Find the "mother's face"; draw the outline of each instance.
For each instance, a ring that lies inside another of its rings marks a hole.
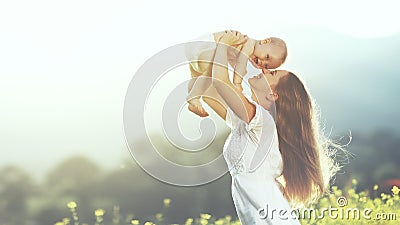
[[[273,70],[275,71],[267,70],[263,70],[263,73],[261,73],[248,79],[248,81],[253,92],[269,94],[270,93],[270,89],[274,90],[275,86],[278,84],[280,79],[288,74],[288,71],[282,70]]]
[[[275,92],[275,88],[279,82],[281,78],[288,75],[288,71],[280,70],[271,71],[269,70],[264,70],[264,73],[260,73],[259,75],[253,77],[248,80],[251,88],[252,94],[251,98],[263,107],[268,110],[270,109],[273,104],[278,98],[278,93]]]

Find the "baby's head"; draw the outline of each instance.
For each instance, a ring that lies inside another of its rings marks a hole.
[[[286,59],[287,55],[287,48],[285,43],[282,39],[274,37],[270,37],[263,40],[257,41],[255,45],[253,54],[250,59],[254,66],[260,69],[274,69],[278,67],[284,63]]]

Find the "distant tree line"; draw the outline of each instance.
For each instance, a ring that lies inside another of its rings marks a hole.
[[[222,217],[228,214],[236,216],[230,192],[231,179],[228,173],[216,181],[205,185],[194,187],[179,187],[166,184],[155,179],[143,171],[132,159],[128,158],[123,163],[125,167],[112,170],[106,170],[91,160],[83,156],[75,156],[65,160],[48,173],[44,180],[40,183],[32,179],[29,173],[22,168],[11,166],[7,166],[0,169],[0,225],[21,225],[28,224],[37,225],[53,224],[61,218],[70,216],[65,204],[74,200],[78,205],[77,210],[81,221],[94,221],[93,208],[103,208],[110,213],[115,205],[120,206],[121,215],[131,214],[141,220],[151,219],[154,214],[162,210],[164,197],[171,199],[171,205],[166,213],[171,223],[175,222],[180,223],[189,217],[195,217],[202,213],[209,213],[218,217]],[[351,185],[351,178],[357,179],[359,189],[371,189],[374,184],[382,184],[388,180],[395,181],[400,179],[400,138],[389,132],[381,131],[365,135],[353,134],[353,139],[348,148],[355,156],[349,158],[341,173],[337,175],[334,184],[341,188],[345,188]],[[221,137],[217,141],[221,148],[226,137]],[[385,186],[380,185],[385,192]]]

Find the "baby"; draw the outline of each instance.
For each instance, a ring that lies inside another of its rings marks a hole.
[[[241,83],[242,81],[242,77],[247,73],[246,69],[248,59],[257,69],[275,69],[284,63],[287,55],[287,50],[285,42],[281,39],[274,37],[267,38],[263,40],[255,40],[241,34],[237,31],[233,31],[240,37],[236,43],[229,48],[228,53],[228,64],[234,68],[233,84],[242,91]],[[202,117],[208,116],[208,113],[204,109],[200,101],[200,98],[202,94],[210,85],[209,79],[197,79],[198,77],[203,76],[211,77],[212,73],[212,64],[214,57],[216,45],[225,33],[227,32],[224,31],[211,34],[205,38],[201,39],[202,42],[198,42],[188,43],[185,48],[186,56],[190,63],[189,65],[192,79],[189,83],[187,101],[189,104],[188,109],[194,113]]]

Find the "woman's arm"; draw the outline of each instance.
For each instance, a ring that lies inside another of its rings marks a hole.
[[[234,70],[233,83],[235,87],[239,88],[240,91],[244,90],[243,89],[241,85],[243,77],[247,74],[247,65],[249,57],[254,51],[254,40],[250,39],[248,39],[242,46],[236,60],[236,64]],[[245,37],[247,37],[246,34]]]
[[[212,108],[214,112],[215,112],[224,120],[226,119],[227,109],[227,105],[226,103],[218,93],[215,88],[216,87],[210,86],[204,94],[203,97],[203,101]]]
[[[243,53],[239,53],[234,70],[233,82],[234,86],[240,90],[242,93],[243,89],[241,85],[242,81],[242,80],[247,71],[246,72],[247,62],[248,58]]]
[[[220,42],[217,45],[214,61],[212,75],[212,83],[218,93],[226,103],[239,118],[247,123],[251,121],[255,114],[256,106],[249,102],[247,98],[233,85],[229,79],[229,76],[227,66],[228,61],[227,56],[227,51],[228,45],[232,45],[243,37],[239,32],[239,36],[233,32],[227,31],[227,33],[222,37]]]

